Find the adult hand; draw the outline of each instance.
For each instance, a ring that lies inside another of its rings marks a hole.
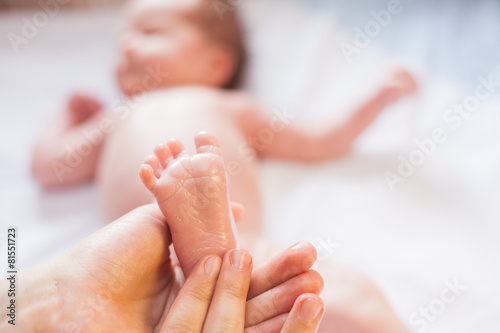
[[[171,308],[159,333],[176,332],[190,333],[209,332],[253,332],[312,333],[316,332],[324,312],[323,301],[315,294],[303,294],[296,300],[292,310],[289,314],[283,314],[261,324],[244,329],[245,325],[245,311],[247,296],[251,280],[252,260],[249,253],[240,249],[229,250],[222,260],[217,256],[209,256],[201,260],[197,264],[180,291]]]
[[[62,256],[19,275],[17,301],[25,306],[18,307],[16,328],[20,332],[132,332],[158,332],[163,325],[184,281],[180,268],[172,263],[169,247],[172,243],[165,218],[156,205],[147,205],[133,211],[82,241]],[[253,273],[245,316],[247,320],[253,320],[251,327],[277,327],[284,322],[283,316],[290,311],[296,298],[305,293],[319,293],[322,288],[322,280],[318,273],[309,270],[315,260],[316,253],[312,245],[303,245],[289,249]],[[0,321],[0,331],[8,331],[6,321]],[[7,290],[7,280],[0,281],[0,290]],[[5,306],[0,313],[5,319],[7,310]],[[1,293],[0,298],[5,298],[8,293]],[[275,332],[270,329],[261,332]]]

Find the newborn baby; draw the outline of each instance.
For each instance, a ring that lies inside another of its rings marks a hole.
[[[144,0],[130,2],[128,10],[128,23],[121,42],[120,55],[116,71],[117,81],[123,93],[131,98],[130,112],[104,112],[99,102],[89,96],[75,95],[65,110],[55,118],[37,143],[33,161],[33,174],[46,187],[60,187],[74,185],[96,178],[103,209],[111,220],[141,205],[151,202],[152,197],[141,185],[137,175],[137,169],[152,146],[173,136],[187,143],[200,129],[215,132],[220,140],[230,179],[230,197],[246,206],[246,213],[239,227],[240,231],[257,232],[260,219],[259,190],[257,184],[257,157],[266,156],[305,162],[316,162],[331,159],[344,154],[352,143],[385,107],[401,97],[414,91],[415,85],[410,75],[401,69],[390,74],[385,82],[341,125],[332,124],[325,130],[301,127],[290,122],[288,113],[273,116],[261,108],[252,97],[232,89],[239,78],[245,58],[241,30],[234,13],[227,11],[221,20],[211,0]],[[81,161],[73,161],[75,154]],[[268,132],[273,131],[271,141]]]
[[[180,265],[185,274],[189,274],[197,262],[206,255],[222,255],[237,245],[233,214],[238,221],[241,216],[241,209],[229,201],[228,180],[224,161],[218,140],[213,134],[202,132],[195,136],[196,154],[190,155],[179,140],[173,139],[166,145],[160,145],[156,147],[154,156],[149,157],[141,167],[139,173],[144,185],[155,197],[169,227]],[[333,285],[330,291],[325,297],[327,307],[322,327],[322,332],[334,332],[365,333],[402,333],[407,331],[392,310],[380,292],[366,277],[354,270],[342,267],[335,267],[327,272],[326,282]],[[255,293],[249,292],[245,322],[246,332],[279,332],[281,327],[297,296],[301,293],[319,293],[322,288],[321,277],[312,271],[304,258],[295,257],[274,274],[268,280],[288,281],[254,298]],[[290,271],[306,274],[290,279]],[[311,314],[313,318],[319,318],[320,310],[314,310]],[[262,301],[262,295],[271,298],[271,302]],[[266,328],[256,329],[255,325],[262,325]],[[303,332],[297,326],[294,331]],[[256,302],[260,306],[252,307]],[[285,291],[285,287],[292,288]]]
[[[66,109],[52,121],[37,143],[33,160],[33,174],[44,186],[50,188],[75,185],[96,179],[101,205],[111,221],[134,208],[153,201],[153,195],[142,186],[136,171],[152,147],[173,137],[183,142],[191,142],[191,138],[203,129],[217,134],[226,168],[231,199],[244,205],[247,210],[238,225],[244,247],[249,248],[258,232],[261,218],[257,171],[259,157],[272,157],[307,162],[317,162],[332,159],[347,152],[352,143],[372,122],[385,107],[417,89],[415,83],[406,71],[399,69],[389,74],[372,95],[367,97],[345,122],[339,125],[333,123],[324,130],[303,127],[291,123],[289,114],[272,115],[261,107],[251,96],[233,89],[239,80],[245,61],[245,53],[242,33],[235,12],[225,11],[221,17],[212,0],[139,0],[128,3],[127,26],[122,39],[116,73],[118,85],[131,102],[124,112],[104,112],[100,103],[93,98],[82,95],[73,95]],[[170,156],[164,160],[150,157],[147,164],[155,166],[154,173],[159,176],[162,164],[168,164]],[[175,154],[181,153],[184,148],[170,142]],[[156,156],[163,156],[165,146],[158,146]]]

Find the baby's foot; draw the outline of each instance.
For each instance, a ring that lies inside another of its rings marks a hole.
[[[407,70],[400,68],[393,71],[386,80],[385,86],[387,95],[389,100],[394,101],[398,100],[404,96],[412,94],[416,92],[417,88],[417,84],[415,80],[411,74]]]
[[[189,155],[180,141],[176,140],[169,141],[167,145],[158,145],[154,150],[156,157],[150,155],[140,170],[140,176],[144,185],[148,188],[155,197],[162,212],[167,220],[171,233],[175,250],[182,268],[186,276],[190,273],[196,263],[203,257],[210,254],[222,255],[228,250],[236,247],[236,230],[229,200],[227,179],[223,160],[218,142],[214,135],[204,132],[196,135],[195,140],[197,154],[193,156]]]
[[[88,95],[82,94],[75,94],[69,100],[67,109],[69,114],[69,118],[72,124],[73,125],[77,125],[82,123],[93,116],[102,111],[102,105],[99,101],[92,97]]]

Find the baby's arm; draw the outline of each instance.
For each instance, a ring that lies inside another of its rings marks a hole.
[[[52,188],[70,186],[88,181],[93,178],[104,137],[104,133],[100,128],[103,122],[101,104],[92,98],[84,95],[76,95],[71,98],[65,111],[55,117],[44,131],[36,144],[32,162],[32,171],[35,178],[45,187]]]
[[[292,119],[288,125],[283,124],[279,127],[273,123],[274,119],[257,108],[248,108],[240,113],[239,122],[249,142],[260,156],[265,156],[309,162],[317,162],[341,156],[348,151],[354,141],[375,119],[385,108],[403,96],[414,92],[417,86],[410,74],[405,71],[401,70],[395,73],[380,89],[353,112],[352,116],[339,126],[332,127],[323,131],[302,127],[294,124]],[[272,132],[272,136],[268,134],[270,129]]]

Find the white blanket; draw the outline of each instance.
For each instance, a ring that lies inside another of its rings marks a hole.
[[[500,196],[500,136],[497,127],[500,121],[498,96],[489,98],[456,130],[443,120],[444,113],[457,102],[461,102],[475,91],[460,89],[448,82],[428,76],[423,69],[412,67],[422,86],[418,94],[388,109],[357,142],[351,154],[339,160],[317,165],[300,165],[275,161],[263,161],[261,182],[265,208],[265,231],[268,238],[283,246],[301,239],[309,240],[318,246],[322,260],[346,263],[362,269],[380,286],[412,331],[422,331],[418,309],[431,307],[436,315],[425,332],[498,332],[500,308],[500,272],[497,255],[500,251],[500,211],[498,207]],[[120,17],[115,9],[83,12],[60,12],[15,54],[7,38],[0,39],[0,99],[2,103],[2,128],[0,164],[2,214],[0,232],[4,235],[7,225],[18,225],[20,266],[25,269],[61,253],[105,224],[98,211],[93,185],[56,192],[42,192],[29,174],[29,164],[33,142],[44,124],[62,105],[64,98],[77,89],[93,92],[110,102],[118,95],[112,76],[112,61]],[[269,108],[286,109],[297,115],[297,122],[332,116],[343,117],[375,83],[393,61],[372,47],[365,49],[349,66],[339,49],[340,42],[352,40],[330,21],[314,14],[301,6],[276,1],[252,0],[242,6],[247,27],[251,62],[247,83],[248,89]],[[398,173],[399,155],[408,157],[417,147],[414,141],[430,138],[436,128],[443,128],[448,137],[414,174],[392,192],[384,178],[386,172]],[[21,31],[23,17],[32,18],[34,12],[0,13],[0,36]],[[464,284],[468,288],[449,304],[439,300],[448,283]],[[0,250],[0,258],[6,258],[4,243]],[[4,272],[5,260],[1,259],[0,270]]]

